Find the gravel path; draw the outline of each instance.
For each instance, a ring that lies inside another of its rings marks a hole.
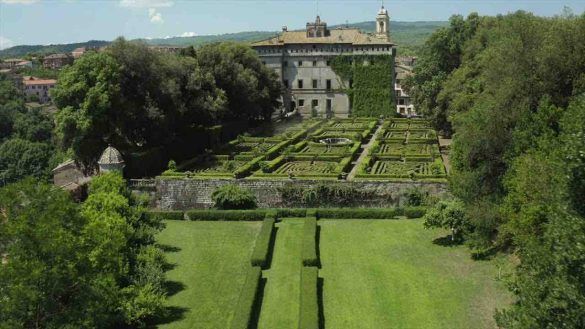
[[[382,124],[380,124],[377,129],[374,133],[369,141],[364,147],[360,155],[353,166],[352,170],[351,170],[346,179],[349,181],[352,181],[357,173],[359,167],[364,158],[367,157],[368,153],[369,153],[369,149],[371,146],[375,141],[379,133],[381,132],[382,128]]]

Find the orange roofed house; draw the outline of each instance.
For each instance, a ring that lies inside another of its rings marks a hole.
[[[26,96],[27,100],[38,98],[39,103],[46,103],[51,101],[51,99],[49,91],[55,86],[57,81],[53,79],[45,79],[27,76],[23,78],[23,89]]]

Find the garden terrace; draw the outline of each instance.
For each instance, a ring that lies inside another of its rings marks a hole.
[[[340,180],[353,179],[400,181],[424,180],[445,182],[446,174],[441,161],[436,132],[429,128],[427,121],[415,119],[388,119],[378,127],[378,120],[369,118],[351,119],[307,120],[290,127],[276,135],[259,137],[241,136],[212,152],[187,161],[163,173],[162,177],[169,178],[216,179],[263,179]],[[328,140],[344,140],[344,143],[324,143]]]
[[[314,328],[494,328],[495,324],[491,314],[493,309],[505,307],[512,301],[503,283],[493,279],[501,270],[507,271],[512,265],[506,258],[479,262],[471,259],[465,246],[444,246],[432,242],[446,238],[448,231],[441,229],[424,229],[420,217],[425,211],[407,208],[331,209],[263,209],[243,211],[189,211],[185,213],[155,213],[165,219],[166,228],[156,238],[165,251],[170,265],[167,273],[170,315],[153,323],[157,328],[173,329],[202,328],[277,328],[281,329]]]

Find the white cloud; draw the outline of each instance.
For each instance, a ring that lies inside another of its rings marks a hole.
[[[180,37],[192,37],[196,36],[196,33],[194,32],[185,32],[181,34]]]
[[[164,21],[160,12],[156,12],[158,11],[154,8],[149,8],[148,10],[148,14],[151,22],[154,23],[160,23],[160,24],[164,23]]]
[[[174,5],[174,2],[170,0],[121,0],[120,3],[120,7],[146,8],[170,7]]]
[[[12,47],[15,45],[13,41],[9,39],[2,36],[0,36],[0,50]]]
[[[13,4],[30,4],[38,2],[40,0],[0,0],[0,3]]]

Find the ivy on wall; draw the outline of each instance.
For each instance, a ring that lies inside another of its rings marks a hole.
[[[332,69],[342,80],[342,85],[344,85],[344,90],[349,96],[352,109],[352,116],[363,117],[370,117],[382,115],[389,116],[395,115],[395,102],[393,81],[394,69],[394,57],[391,55],[343,55],[332,58],[331,65]],[[349,81],[353,82],[351,86],[347,85]]]

